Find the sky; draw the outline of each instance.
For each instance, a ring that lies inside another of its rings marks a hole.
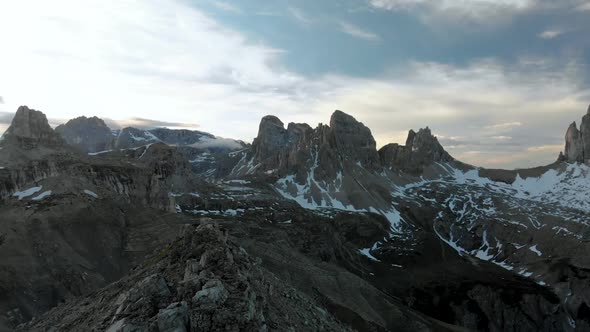
[[[105,117],[110,124],[193,128],[220,136],[251,141],[256,135],[261,117],[273,113],[285,122],[328,123],[331,114],[336,108],[350,114],[371,128],[379,147],[389,143],[404,143],[408,130],[429,126],[447,150],[456,158],[477,166],[500,168],[521,168],[552,163],[563,148],[565,132],[569,124],[585,114],[590,103],[590,0],[273,0],[84,0],[17,0],[0,2],[0,131],[4,130],[20,104],[45,112],[53,126],[80,115]]]

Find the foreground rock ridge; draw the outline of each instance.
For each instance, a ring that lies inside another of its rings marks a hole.
[[[590,169],[587,150],[588,115],[584,116],[580,129],[574,124],[567,130],[565,152],[552,165],[511,171],[476,168],[452,158],[428,127],[409,132],[405,145],[389,144],[378,150],[370,128],[344,112],[334,111],[327,125],[285,124],[275,116],[264,116],[252,145],[194,130],[124,128],[112,129],[97,117],[76,118],[52,130],[44,114],[22,106],[0,143],[0,331],[9,331],[551,331],[590,331],[590,222],[587,217],[590,212]]]

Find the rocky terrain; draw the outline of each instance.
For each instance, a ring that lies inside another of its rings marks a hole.
[[[42,113],[21,106],[0,145],[0,331],[215,331],[219,330],[334,331],[590,331],[590,221],[590,168],[587,164],[590,108],[579,129],[574,123],[567,131],[565,151],[554,164],[528,170],[486,170],[461,163],[446,152],[429,128],[410,131],[405,145],[389,144],[378,150],[369,128],[340,110],[333,113],[328,125],[287,124],[272,115],[264,117],[252,145],[196,131],[128,128],[113,131],[99,118],[77,118],[53,130]]]

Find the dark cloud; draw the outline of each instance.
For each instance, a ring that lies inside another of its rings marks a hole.
[[[112,129],[118,129],[128,127],[133,127],[141,129],[148,129],[160,127],[179,128],[197,129],[199,125],[194,123],[174,122],[164,121],[136,117],[128,119],[122,120],[104,119],[105,123]]]

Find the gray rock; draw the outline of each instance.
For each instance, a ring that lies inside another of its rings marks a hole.
[[[361,162],[365,167],[370,166],[374,167],[378,165],[379,161],[379,156],[376,149],[376,143],[369,128],[362,123],[358,121],[353,117],[341,111],[337,110],[332,115],[330,121],[330,126],[334,142],[334,148],[338,151],[341,156],[352,160]]]
[[[183,302],[172,303],[165,309],[160,310],[157,317],[158,324],[158,328],[160,332],[186,332],[188,329],[189,318],[188,311],[188,307],[187,303],[183,301]]]
[[[419,174],[427,166],[437,162],[449,162],[454,160],[443,148],[436,137],[432,135],[431,130],[427,127],[424,129],[420,129],[417,133],[410,129],[405,146],[394,144],[389,144],[381,148],[379,152],[382,164],[386,167],[393,170],[399,170],[414,174]]]
[[[565,137],[565,149],[563,154],[560,154],[559,160],[564,160],[571,163],[576,162],[587,162],[590,158],[590,107],[589,107],[586,115],[583,116],[579,131],[575,121],[567,129]]]
[[[6,142],[13,142],[23,149],[33,149],[41,145],[47,147],[53,148],[63,146],[64,142],[60,135],[51,128],[45,115],[41,112],[31,109],[26,106],[20,106],[17,111],[10,126],[3,135]]]
[[[223,284],[224,283],[217,279],[210,280],[204,285],[202,290],[198,291],[192,299],[193,303],[194,303],[200,306],[211,307],[215,307],[223,303],[227,299],[228,293]]]
[[[114,137],[111,130],[102,119],[95,117],[88,118],[84,116],[70,120],[66,123],[56,127],[55,131],[63,137],[67,143],[85,152],[95,152],[107,150],[112,143]]]

